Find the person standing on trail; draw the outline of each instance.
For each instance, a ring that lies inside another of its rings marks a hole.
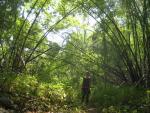
[[[85,99],[86,104],[88,104],[89,100],[90,90],[91,80],[90,73],[87,71],[85,75],[85,77],[83,77],[82,88],[82,98],[81,102],[83,103]]]

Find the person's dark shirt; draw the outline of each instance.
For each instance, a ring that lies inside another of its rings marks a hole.
[[[90,77],[86,78],[85,76],[83,79],[82,88],[86,88],[89,89],[90,87],[90,81],[91,83]]]

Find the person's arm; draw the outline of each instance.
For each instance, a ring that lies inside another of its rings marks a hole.
[[[82,88],[84,88],[84,81],[85,81],[83,76],[82,83]]]

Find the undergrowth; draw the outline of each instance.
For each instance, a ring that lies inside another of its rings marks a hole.
[[[85,106],[80,103],[81,93],[80,94],[80,89],[79,87],[75,87],[73,83],[69,80],[66,79],[62,80],[57,78],[57,80],[55,77],[51,78],[51,82],[44,82],[39,80],[37,75],[19,74],[20,75],[10,74],[8,75],[1,75],[0,78],[0,82],[1,90],[3,91],[0,95],[5,95],[8,91],[9,93],[11,98],[18,107],[18,110],[22,112],[29,111],[50,111],[56,113],[61,111],[63,113],[83,113],[87,110],[85,110]],[[92,86],[94,87],[91,89],[91,93],[90,102],[88,106],[88,107],[92,107],[96,108],[98,112],[105,113],[148,113],[150,106],[150,91],[142,88],[137,88],[129,86],[127,86],[119,87],[111,85],[107,85],[105,88],[103,84],[97,84]]]

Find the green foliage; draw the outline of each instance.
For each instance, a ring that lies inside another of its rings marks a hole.
[[[12,92],[16,92],[20,94],[22,94],[29,95],[33,93],[38,83],[36,77],[35,76],[23,75],[19,75],[21,76],[16,76],[16,77],[12,82],[11,88]]]
[[[149,103],[149,98],[146,93],[144,88],[137,88],[129,86],[118,87],[113,85],[107,84],[104,87],[104,84],[98,84],[100,85],[96,85],[96,87],[92,89],[91,100],[92,103],[99,108],[99,112],[100,111],[103,113],[123,113],[121,112],[130,113],[140,113],[142,112],[147,113],[149,108],[148,108],[150,104]]]
[[[142,108],[140,108],[136,107],[138,108],[134,108],[127,106],[110,106],[106,108],[104,108],[102,109],[102,113],[147,113],[150,111],[147,109],[150,109],[145,107],[144,109]]]
[[[96,102],[96,100],[98,104],[106,106],[113,105],[129,104],[132,104],[132,101],[134,104],[133,100],[134,102],[135,100],[135,104],[137,99],[138,101],[141,96],[144,96],[142,90],[139,90],[135,88],[129,87],[120,87],[120,88],[116,86],[108,86],[104,87],[102,84],[102,86],[98,86],[93,89],[92,96],[92,100],[90,100]]]
[[[44,98],[48,98],[50,99],[52,103],[58,103],[65,100],[66,99],[64,99],[66,95],[65,94],[64,90],[63,89],[63,84],[59,83],[53,84],[55,83],[43,83],[41,82],[39,83],[36,77],[37,76],[25,75],[19,75],[21,76],[16,76],[16,78],[15,79],[11,81],[11,86],[10,88],[11,92],[17,93],[21,95],[38,96],[36,97]]]
[[[150,100],[150,92],[148,88],[150,87],[150,77],[148,76],[150,73],[150,51],[149,36],[150,32],[149,27],[149,1],[147,0],[142,1],[138,0],[58,0],[1,0],[0,3],[0,79],[0,90],[4,93],[10,93],[12,98],[19,106],[23,110],[37,110],[57,112],[60,110],[63,112],[84,112],[83,108],[79,105],[81,94],[81,79],[84,75],[85,71],[89,71],[92,75],[93,83],[91,90],[91,105],[98,107],[102,113],[135,113],[146,112],[149,110]],[[64,38],[64,45],[54,43],[48,40],[53,34],[60,35]],[[134,86],[147,87],[147,91],[143,88],[136,88]],[[95,19],[95,25],[90,25],[93,23],[93,19]],[[123,83],[122,87],[117,87]],[[107,81],[112,83],[108,85]]]
[[[2,80],[7,77],[7,79],[6,83],[4,87],[8,87],[6,88],[15,95],[11,98],[14,99],[15,103],[20,103],[20,101],[26,102],[19,105],[24,111],[28,110],[32,110],[34,109],[46,111],[48,110],[55,111],[55,112],[60,110],[61,111],[67,112],[73,110],[72,112],[78,113],[78,112],[82,111],[83,108],[77,108],[81,105],[77,105],[80,101],[81,96],[80,92],[79,85],[75,86],[75,81],[77,81],[77,78],[72,79],[72,78],[68,79],[64,77],[63,78],[55,77],[51,78],[51,82],[48,83],[43,81],[44,80],[40,81],[39,80],[37,75],[30,75],[20,74],[16,76],[15,74],[10,74],[7,76],[1,76]],[[147,111],[149,107],[149,90],[145,91],[141,88],[136,88],[127,86],[125,87],[119,87],[108,84],[106,84],[106,87],[102,84],[97,83],[91,90],[90,105],[95,106],[99,109],[97,110],[103,113],[120,113],[124,112],[133,113],[147,112]],[[68,106],[72,106],[71,108]],[[80,77],[79,80],[80,82]]]
[[[62,78],[55,77],[51,78],[51,81],[53,81],[48,83],[41,80],[39,79],[37,75],[21,74],[16,75],[12,73],[8,73],[4,76],[1,75],[1,84],[5,78],[6,79],[7,79],[3,85],[4,88],[7,88],[8,90],[4,92],[11,92],[9,93],[13,95],[10,95],[11,97],[14,101],[23,111],[36,109],[37,110],[44,110],[42,111],[48,110],[55,111],[55,112],[60,109],[62,111],[71,111],[69,112],[81,111],[77,108],[69,108],[69,104],[76,106],[77,97],[79,93],[76,87],[76,90],[75,87],[72,86],[74,82],[70,79],[70,83],[65,77],[62,81]],[[70,109],[74,109],[73,111]],[[22,102],[21,104],[19,103]]]

